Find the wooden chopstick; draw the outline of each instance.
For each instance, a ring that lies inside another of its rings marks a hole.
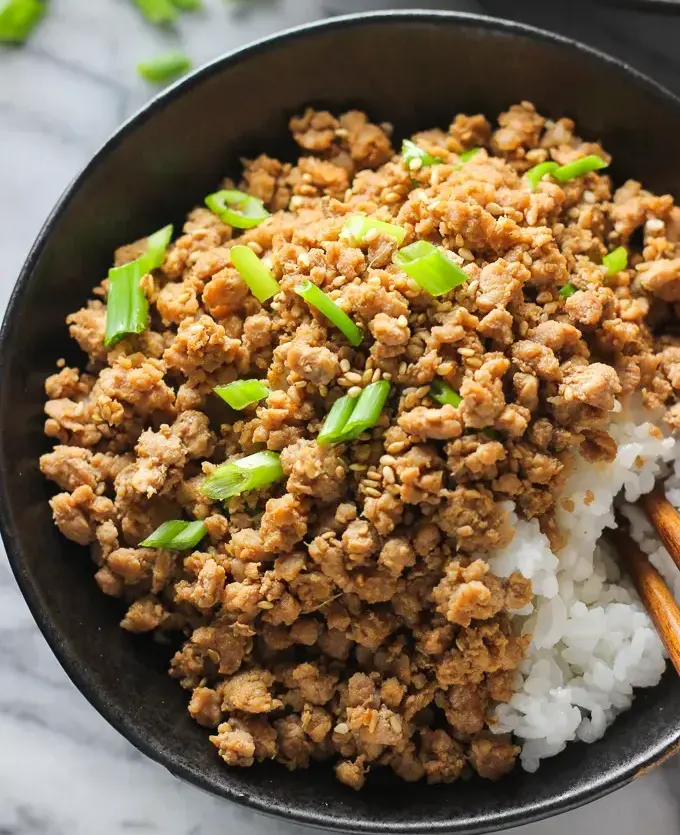
[[[660,574],[632,538],[621,529],[607,531],[607,537],[616,549],[619,556],[623,561],[646,609],[654,624],[676,670],[680,675],[680,607]]]
[[[679,569],[680,567],[680,516],[678,512],[668,500],[661,488],[657,487],[651,492],[642,496],[638,503],[661,538],[669,554]]]

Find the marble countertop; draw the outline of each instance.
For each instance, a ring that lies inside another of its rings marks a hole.
[[[417,2],[350,0],[205,0],[205,13],[184,16],[176,34],[167,34],[141,22],[130,0],[51,0],[50,14],[27,47],[0,50],[0,248],[0,309],[4,308],[20,266],[38,230],[60,193],[101,143],[125,119],[155,92],[136,75],[135,63],[171,46],[181,46],[198,64],[271,31],[313,19],[368,8],[401,7],[454,8],[511,17],[577,37],[626,59],[680,93],[680,60],[676,57],[680,18],[578,3],[574,0],[506,0]],[[4,554],[0,550],[0,835],[123,835],[127,833],[158,833],[164,835],[215,835],[239,829],[242,835],[292,835],[308,831],[245,811],[185,785],[137,752],[95,712],[64,674],[39,633],[15,585]],[[636,835],[643,831],[666,835],[680,833],[680,761],[675,760],[608,798],[550,821],[513,830],[514,835],[564,835],[571,830]]]

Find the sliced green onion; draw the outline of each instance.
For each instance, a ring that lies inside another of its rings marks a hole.
[[[402,244],[406,234],[406,230],[400,226],[382,221],[373,219],[362,215],[355,215],[348,218],[343,227],[341,233],[341,237],[357,243],[364,243],[367,233],[373,230],[387,235],[395,240],[398,246]]]
[[[185,73],[190,69],[192,65],[190,60],[184,53],[177,51],[168,51],[157,56],[145,62],[139,63],[137,67],[139,74],[148,81],[156,83],[161,83]]]
[[[173,225],[171,224],[154,233],[147,238],[147,252],[137,259],[140,263],[144,274],[161,267],[164,261],[167,248],[172,238],[173,232]]]
[[[46,12],[46,4],[40,0],[8,0],[0,9],[0,42],[15,43],[23,43],[31,34]]]
[[[526,172],[525,175],[531,186],[532,190],[535,190],[538,184],[546,174],[556,171],[559,167],[558,163],[551,161],[546,161],[533,167]]]
[[[571,282],[567,282],[559,291],[559,295],[564,299],[566,299],[573,295],[577,290],[576,286]]]
[[[462,403],[463,399],[460,394],[453,389],[449,384],[442,380],[434,380],[430,386],[429,394],[436,401],[443,405],[450,405],[457,407]]]
[[[174,22],[178,16],[178,12],[175,6],[168,0],[134,0],[135,4],[144,16],[150,23],[158,25],[166,25]]]
[[[294,288],[294,291],[310,305],[315,308],[332,322],[345,336],[355,348],[363,341],[363,332],[335,302],[319,288],[309,280],[305,280]]]
[[[605,266],[609,275],[613,276],[626,269],[628,262],[628,254],[626,248],[622,246],[620,246],[603,257],[602,261],[602,265]]]
[[[171,520],[162,524],[148,537],[140,543],[140,547],[161,548],[172,550],[186,550],[194,548],[207,534],[207,529],[202,521],[189,522],[182,520]]]
[[[401,154],[406,164],[410,169],[412,161],[420,160],[422,167],[427,167],[442,162],[441,158],[432,155],[417,145],[412,140],[404,139],[402,145]]]
[[[110,348],[126,335],[143,332],[148,327],[148,300],[140,285],[143,276],[162,265],[167,247],[173,235],[173,225],[168,225],[149,236],[147,240],[147,251],[137,259],[122,266],[111,268],[108,274],[109,286],[108,290],[106,316],[105,345]]]
[[[140,285],[141,279],[147,272],[143,270],[139,259],[124,265],[110,270],[108,276],[108,292],[106,314],[105,345],[110,348],[126,335],[140,333],[148,327],[148,301],[146,295]]]
[[[221,190],[206,197],[205,202],[209,209],[217,215],[226,223],[233,227],[246,229],[256,227],[266,219],[270,214],[260,199],[241,191],[233,190]]]
[[[224,500],[248,491],[264,487],[281,480],[284,476],[279,454],[272,451],[262,451],[241,459],[225,463],[217,467],[204,481],[200,489],[203,494],[210,498],[217,500]]]
[[[202,0],[171,0],[172,3],[178,8],[182,10],[194,10],[201,9],[203,6]]]
[[[468,281],[469,277],[459,266],[451,261],[434,245],[425,241],[419,241],[401,249],[393,255],[393,262],[411,277],[425,290],[434,296],[439,296]]]
[[[367,385],[359,396],[339,438],[337,442],[343,442],[353,440],[377,423],[390,391],[390,383],[384,379]]]
[[[565,183],[573,179],[584,175],[588,173],[608,167],[609,163],[597,155],[591,154],[559,167],[555,171],[553,175],[558,181]]]
[[[230,248],[230,258],[233,265],[256,298],[262,303],[277,294],[281,288],[271,272],[253,251],[250,247],[243,245],[237,245]]]
[[[213,391],[230,406],[237,410],[242,410],[247,406],[257,402],[268,396],[270,392],[269,388],[263,381],[256,379],[250,379],[248,380],[238,380],[226,385],[214,387]]]
[[[474,147],[470,149],[458,155],[461,162],[467,162],[482,149],[479,147]]]
[[[317,437],[317,443],[322,446],[337,443],[342,435],[344,429],[355,407],[358,398],[345,395],[334,402]]]

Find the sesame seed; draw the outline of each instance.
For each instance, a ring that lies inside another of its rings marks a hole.
[[[360,393],[361,395],[362,390],[359,386],[353,385],[353,386],[349,388],[347,393],[351,398],[359,397]]]

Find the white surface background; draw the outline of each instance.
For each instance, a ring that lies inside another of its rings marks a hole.
[[[296,0],[205,0],[206,13],[185,16],[175,36],[141,23],[129,0],[51,0],[51,14],[26,48],[0,50],[0,310],[4,306],[24,258],[42,222],[64,188],[102,142],[128,116],[153,95],[153,90],[136,76],[135,64],[175,44],[187,50],[198,64],[268,32],[328,14],[380,6],[380,2]],[[237,831],[244,835],[310,832],[250,813],[184,785],[138,753],[95,712],[66,677],[40,635],[17,590],[4,554],[0,551],[0,835],[122,835],[126,833],[162,833],[166,835],[213,835]],[[673,835],[680,833],[680,765],[676,760],[610,797],[568,815],[512,831],[516,835],[564,835],[568,832]],[[648,68],[656,57],[648,51],[662,37],[677,45],[678,24],[669,18],[658,36],[624,14],[629,29],[643,46]],[[629,36],[612,30],[612,10],[585,12],[595,32],[598,27],[620,51]],[[526,12],[527,4],[488,2],[491,11]],[[675,69],[659,58],[659,72],[667,80]],[[568,30],[570,9],[563,3],[561,24]],[[479,11],[478,3],[462,1],[456,7]],[[446,7],[454,4],[443,0],[419,5]],[[550,0],[540,7],[539,24]]]

